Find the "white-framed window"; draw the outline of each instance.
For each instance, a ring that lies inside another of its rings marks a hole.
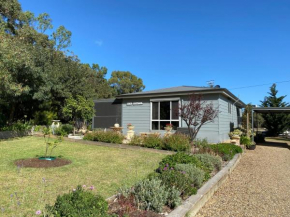
[[[180,125],[180,121],[178,113],[179,101],[180,100],[163,100],[165,101],[159,100],[161,101],[152,101],[151,104],[151,129],[154,130],[163,130],[166,126],[166,124],[172,124],[173,130],[176,130]]]

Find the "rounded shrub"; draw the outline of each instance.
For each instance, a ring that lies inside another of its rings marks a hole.
[[[169,169],[174,168],[176,164],[193,164],[197,167],[199,168],[203,168],[204,166],[200,160],[193,155],[187,154],[183,152],[178,152],[178,153],[171,155],[165,157],[159,164],[159,170],[160,172],[165,171]]]
[[[135,199],[136,201],[141,208],[147,210],[151,210],[157,212],[161,212],[163,207],[167,202],[168,194],[169,194],[166,190],[166,188],[159,179],[154,179],[148,180],[150,179],[146,179],[142,181],[141,181],[134,186],[133,195],[134,193]]]
[[[167,150],[178,151],[188,151],[190,148],[190,140],[188,136],[183,134],[178,133],[168,136],[164,137],[163,142],[163,149]]]
[[[207,168],[209,168],[210,172],[214,170],[215,169],[219,171],[221,168],[222,164],[222,160],[220,156],[216,156],[206,153],[204,154],[195,154],[196,157],[205,165],[206,165]]]
[[[169,189],[173,188],[177,189],[184,198],[193,194],[196,194],[197,190],[194,186],[192,181],[188,174],[184,173],[180,171],[174,170],[167,170],[161,174],[159,178],[162,180],[162,184],[164,185]]]
[[[103,197],[98,195],[94,195],[92,192],[84,190],[80,185],[73,191],[62,195],[57,197],[55,204],[51,206],[47,205],[46,208],[47,213],[49,213],[49,217],[51,215],[57,217],[88,217],[92,216],[97,217],[105,217],[109,215],[107,214],[108,208],[108,204]]]
[[[198,188],[201,187],[201,186],[205,179],[205,172],[199,168],[196,168],[195,165],[189,164],[176,164],[175,169],[187,175],[191,180],[193,185]]]

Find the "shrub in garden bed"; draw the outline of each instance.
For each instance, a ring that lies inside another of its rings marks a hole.
[[[178,151],[188,151],[190,148],[190,140],[188,136],[183,134],[178,133],[168,136],[164,137],[163,142],[163,149],[167,150]]]
[[[204,154],[196,154],[193,156],[197,157],[200,161],[206,165],[206,167],[210,169],[210,171],[213,171],[215,168],[218,172],[221,168],[222,164],[222,160],[220,156],[216,156],[206,153]]]
[[[242,153],[242,148],[236,145],[231,144],[227,143],[219,143],[221,144],[209,145],[209,148],[219,155],[221,156],[224,161],[228,161],[232,159],[236,154],[241,153]]]
[[[99,196],[100,195],[95,195],[91,192],[84,189],[80,185],[73,191],[62,195],[57,197],[55,204],[51,206],[47,205],[46,210],[49,215],[47,216],[66,217],[76,217],[85,216],[104,217],[108,216],[107,211],[108,213],[108,204],[103,197]]]
[[[191,180],[193,185],[198,188],[201,187],[201,186],[205,179],[205,172],[199,168],[195,167],[195,165],[191,164],[176,164],[175,169],[181,172],[182,173],[187,174],[187,175]]]
[[[101,131],[93,131],[95,132],[85,134],[84,138],[82,139],[86,140],[95,141],[111,143],[121,144],[123,142],[124,136],[116,132],[112,131],[105,131],[107,132]]]
[[[168,170],[175,167],[176,164],[192,164],[199,168],[203,168],[204,166],[204,165],[198,158],[193,155],[181,152],[175,153],[177,154],[166,156],[159,164],[159,170],[162,171]]]
[[[189,137],[185,135],[181,134],[174,134],[169,136],[161,137],[160,135],[156,135],[152,134],[154,135],[140,136],[135,135],[131,140],[129,144],[132,145],[140,146],[149,148],[160,149],[175,151],[185,151],[189,150],[190,146],[190,144]]]
[[[240,139],[240,144],[244,145],[249,146],[253,143],[252,142],[250,138],[246,136],[241,136]]]

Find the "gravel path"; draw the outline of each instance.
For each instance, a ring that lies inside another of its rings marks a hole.
[[[230,177],[199,212],[196,216],[210,216],[208,217],[220,216],[224,217],[229,216],[290,216],[290,150],[286,147],[274,147],[269,144],[266,146],[257,146],[256,150],[252,151],[247,150],[240,162],[233,172]]]

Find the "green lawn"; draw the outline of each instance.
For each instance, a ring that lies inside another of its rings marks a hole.
[[[139,180],[145,177],[157,167],[158,163],[166,154],[147,152],[143,150],[132,150],[104,147],[67,142],[63,142],[60,146],[56,148],[53,155],[57,156],[61,155],[66,158],[72,161],[72,164],[61,167],[45,169],[29,168],[18,168],[13,164],[16,159],[31,158],[44,154],[45,146],[43,138],[31,137],[25,137],[23,138],[4,141],[0,141],[0,190],[1,194],[0,201],[0,215],[7,216],[33,216],[36,210],[43,210],[45,204],[54,202],[58,194],[62,194],[71,190],[78,185],[96,186],[94,192],[100,194],[106,198],[116,193],[119,187],[132,185]]]

